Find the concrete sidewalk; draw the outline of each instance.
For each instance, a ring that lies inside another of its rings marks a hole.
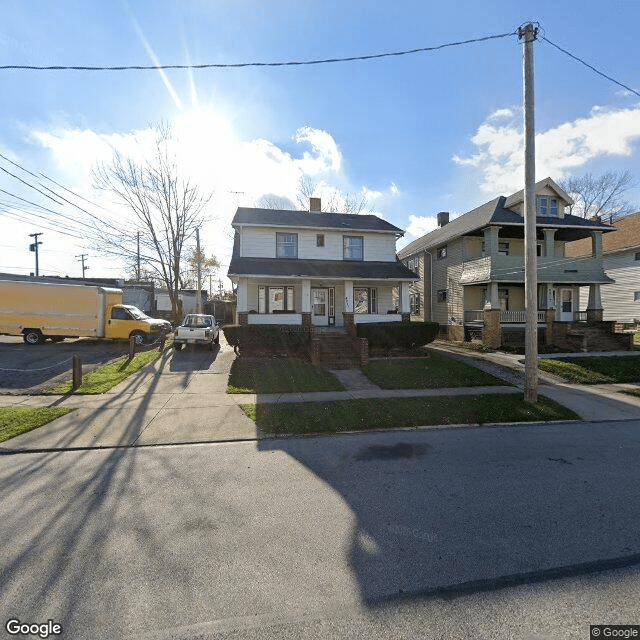
[[[640,398],[621,393],[624,390],[640,390],[640,384],[622,384],[580,385],[567,383],[557,376],[539,370],[539,382],[538,393],[551,399],[572,410],[580,416],[582,420],[594,422],[610,420],[640,420]],[[456,359],[467,363],[515,385],[522,391],[524,384],[524,356],[502,352],[476,352],[442,342],[430,344],[431,348]],[[640,355],[638,351],[631,352],[625,351],[589,354],[593,356],[617,356],[622,357]],[[588,354],[578,354],[555,354],[556,357],[584,356]]]
[[[263,437],[254,423],[240,408],[240,404],[310,402],[379,398],[432,397],[436,396],[522,393],[523,377],[522,356],[503,353],[478,353],[437,342],[432,348],[485,371],[513,385],[446,389],[412,389],[382,390],[370,382],[360,371],[334,372],[347,388],[343,392],[327,392],[272,394],[226,394],[229,369],[236,355],[230,347],[223,345],[215,352],[200,350],[165,353],[161,358],[101,396],[0,396],[1,406],[61,406],[75,409],[71,413],[41,427],[0,444],[0,452],[142,446],[259,439]],[[640,385],[570,385],[541,372],[539,393],[573,410],[585,421],[640,420],[640,398],[619,393],[624,388],[639,389]]]

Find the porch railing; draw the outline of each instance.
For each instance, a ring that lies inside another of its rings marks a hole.
[[[517,323],[526,324],[526,311],[522,310],[515,311],[511,310],[507,311],[501,311],[500,318],[500,323]],[[468,310],[464,312],[464,319],[465,323],[479,322],[482,323],[484,319],[484,312],[481,310]],[[537,311],[537,322],[545,322],[545,310]]]

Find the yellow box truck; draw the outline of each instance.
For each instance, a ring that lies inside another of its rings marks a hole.
[[[122,290],[97,286],[20,281],[0,280],[0,335],[22,335],[26,344],[39,344],[48,338],[58,342],[67,337],[87,337],[111,339],[127,339],[133,336],[139,345],[171,331],[171,324],[165,320],[150,318],[134,306],[122,304],[123,296]]]

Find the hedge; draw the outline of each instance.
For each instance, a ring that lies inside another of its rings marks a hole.
[[[286,325],[228,325],[222,328],[228,344],[244,349],[251,348],[258,348],[270,350],[286,349],[290,350],[303,349],[308,349],[310,342],[310,331],[305,327]]]
[[[365,323],[356,325],[358,337],[368,339],[370,348],[380,348],[384,349],[403,348],[412,349],[432,342],[438,334],[439,328],[438,323],[424,323],[420,322],[406,323],[390,322],[392,323]]]

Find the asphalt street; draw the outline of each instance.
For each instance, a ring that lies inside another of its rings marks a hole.
[[[640,532],[639,421],[619,421],[376,433],[232,443],[5,455],[0,457],[1,614],[5,620],[61,623],[64,639],[131,638],[519,638],[589,638],[589,624],[612,623],[640,624]]]

